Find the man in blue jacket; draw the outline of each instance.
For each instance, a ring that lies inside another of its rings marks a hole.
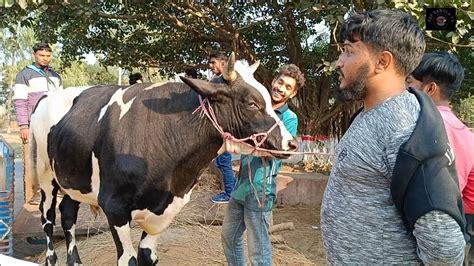
[[[229,152],[225,152],[215,158],[215,163],[217,167],[220,171],[222,175],[223,179],[224,191],[212,197],[211,201],[215,203],[228,203],[231,193],[234,189],[236,180],[234,174],[232,167],[232,156]],[[223,83],[222,72],[224,69],[225,63],[227,60],[227,56],[222,52],[214,52],[210,54],[209,66],[213,74],[210,80],[211,83]]]

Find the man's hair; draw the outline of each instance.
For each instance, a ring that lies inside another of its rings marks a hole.
[[[137,83],[138,80],[142,80],[142,75],[139,73],[133,73],[135,74],[131,74],[129,77],[129,84],[132,85],[136,83]]]
[[[227,53],[225,53],[221,51],[214,51],[210,53],[209,57],[210,59],[212,58],[216,58],[220,60],[226,61],[228,58],[226,54]]]
[[[42,50],[50,52],[52,52],[52,50],[48,43],[40,42],[41,43],[36,43],[33,47],[33,52],[37,53],[35,52]]]
[[[188,69],[184,69],[186,70],[184,71],[186,75],[191,77],[195,79],[198,77],[196,69],[190,68],[186,68]]]
[[[397,70],[401,75],[405,76],[413,71],[420,61],[425,49],[425,42],[424,35],[417,23],[409,14],[399,10],[374,10],[350,16],[342,26],[341,35],[342,42],[346,40],[353,42],[359,40],[365,43],[375,52],[388,51],[392,53],[395,59],[394,63]]]
[[[294,64],[286,64],[281,67],[280,68],[277,77],[283,76],[287,76],[295,79],[296,81],[296,90],[298,90],[305,85],[305,78],[299,67]]]
[[[441,52],[428,53],[423,56],[421,62],[411,74],[414,78],[425,84],[431,82],[435,82],[440,87],[440,91],[442,98],[449,100],[452,96],[461,86],[462,81],[464,78],[464,70],[457,57],[456,56],[445,51]]]

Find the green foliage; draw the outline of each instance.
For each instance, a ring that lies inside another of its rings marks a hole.
[[[460,100],[458,104],[453,108],[460,120],[464,122],[468,127],[473,128],[474,128],[474,96],[469,95],[469,96],[465,98]]]
[[[69,87],[89,85],[112,84],[117,84],[118,79],[117,70],[112,68],[107,68],[102,66],[96,65],[90,65],[85,63],[81,61],[75,61],[66,68],[60,72],[64,83],[63,85],[65,88]]]
[[[128,70],[135,68],[145,69],[151,67],[158,68],[161,76],[172,76],[188,67],[206,69],[209,52],[216,48],[227,51],[237,51],[238,57],[253,62],[260,59],[262,66],[256,71],[256,77],[269,87],[276,69],[284,63],[294,63],[304,70],[308,85],[301,89],[292,104],[300,118],[300,132],[307,134],[333,134],[340,135],[341,131],[355,107],[334,103],[331,92],[338,83],[334,75],[335,61],[339,54],[337,37],[345,14],[352,10],[359,11],[380,8],[402,8],[416,17],[424,29],[424,6],[455,6],[458,11],[457,32],[426,31],[427,51],[440,50],[450,50],[458,55],[466,69],[466,80],[457,96],[459,100],[465,97],[474,86],[472,78],[473,66],[472,8],[468,0],[436,1],[397,0],[393,1],[343,0],[339,1],[277,1],[262,3],[243,1],[224,1],[214,4],[213,0],[200,3],[192,1],[139,1],[133,2],[95,1],[85,4],[74,1],[41,2],[29,4],[24,10],[16,5],[3,18],[9,21],[21,21],[34,26],[38,38],[54,43],[61,43],[61,57],[63,64],[75,64],[76,59],[90,52],[103,56],[100,63],[111,66],[120,66]],[[76,73],[69,76],[78,83],[85,83],[85,77]],[[77,71],[87,71],[78,64]],[[318,24],[325,25],[327,30],[321,30]]]
[[[454,95],[453,100],[454,105],[460,104],[460,100],[474,94],[474,31],[472,27],[474,16],[472,1],[466,0],[442,0],[416,1],[396,0],[392,2],[392,7],[401,8],[410,13],[416,18],[423,29],[426,27],[425,12],[426,7],[456,7],[456,31],[426,31],[426,41],[427,43],[426,52],[440,51],[444,51],[448,50],[456,55],[465,69],[465,77],[461,89]]]

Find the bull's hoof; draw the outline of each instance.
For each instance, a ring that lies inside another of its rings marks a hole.
[[[138,255],[138,265],[141,266],[150,266],[157,265],[159,260],[159,259],[156,253],[154,255],[149,248],[139,248]]]
[[[137,258],[133,257],[132,257],[129,259],[128,266],[136,266],[138,265],[137,260]]]
[[[45,265],[48,266],[53,266],[57,265],[57,257],[56,253],[54,253],[51,255],[46,257]]]
[[[72,253],[67,255],[67,265],[69,266],[73,266],[82,265],[82,263],[79,256],[77,249],[77,246],[74,246],[73,249]]]

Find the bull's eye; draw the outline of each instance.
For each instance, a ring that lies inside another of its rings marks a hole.
[[[249,102],[248,105],[249,109],[255,110],[259,110],[260,108],[258,104],[254,102]]]

